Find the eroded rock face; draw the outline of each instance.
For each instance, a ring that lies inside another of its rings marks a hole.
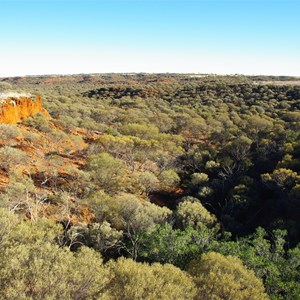
[[[0,106],[0,123],[9,124],[16,124],[34,115],[39,112],[43,114],[46,118],[50,118],[50,116],[46,109],[42,108],[42,97],[37,97],[35,101],[34,99],[25,97],[17,98],[12,97],[1,101]]]

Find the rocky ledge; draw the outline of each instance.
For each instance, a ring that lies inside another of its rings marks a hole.
[[[0,101],[0,123],[9,124],[16,124],[38,113],[42,113],[45,117],[50,118],[50,116],[46,109],[42,107],[42,99],[39,95],[35,100],[31,98],[27,97],[22,97],[18,98],[14,97],[7,98]]]

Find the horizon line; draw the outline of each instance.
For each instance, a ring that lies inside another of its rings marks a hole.
[[[206,73],[184,72],[96,72],[98,73],[93,72],[89,73],[82,72],[78,73],[46,73],[18,75],[10,75],[6,76],[0,74],[0,80],[7,78],[24,77],[35,77],[58,76],[69,76],[92,75],[109,75],[113,74],[120,75],[136,75],[140,74],[147,75],[188,75],[209,76],[243,76],[247,77],[258,76],[271,77],[269,76],[280,77],[288,77],[299,78],[300,80],[300,75],[278,74],[264,74],[260,73],[260,74],[231,73]]]

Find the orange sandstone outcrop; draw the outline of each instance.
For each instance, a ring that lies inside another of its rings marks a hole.
[[[17,98],[11,97],[3,101],[3,103],[0,103],[0,123],[9,124],[16,124],[26,119],[27,118],[32,116],[39,112],[43,114],[46,118],[50,118],[50,116],[46,109],[42,108],[42,98],[38,97],[34,100],[30,98],[25,97]]]

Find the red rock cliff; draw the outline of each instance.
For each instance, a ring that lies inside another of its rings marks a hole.
[[[43,114],[45,117],[50,118],[50,116],[46,109],[42,108],[42,98],[37,96],[36,100],[29,98],[21,98],[10,98],[5,100],[2,104],[0,102],[0,123],[11,124],[15,124],[24,120],[27,118],[32,116],[39,112]]]

